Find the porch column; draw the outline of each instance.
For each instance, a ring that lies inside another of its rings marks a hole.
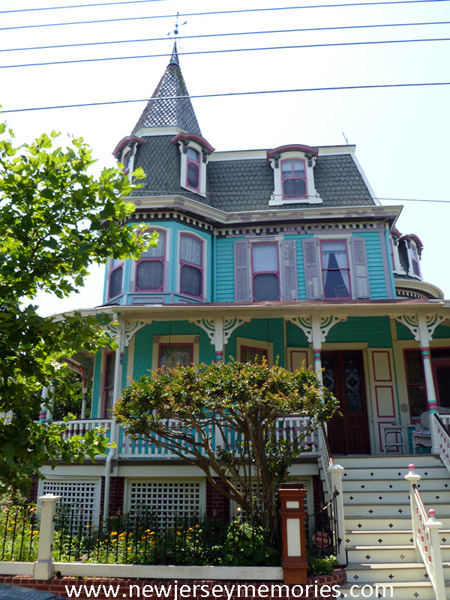
[[[81,415],[81,419],[86,419],[87,401],[87,389],[88,387],[86,378],[84,372],[82,376],[83,377],[82,398]]]
[[[427,397],[427,407],[431,414],[437,413],[437,399],[431,363],[431,354],[429,345],[432,338],[432,332],[430,332],[425,315],[421,314],[417,318],[418,324],[418,338],[423,364]],[[434,429],[430,424],[432,446],[432,451],[435,455],[439,453],[439,444]]]
[[[39,417],[39,422],[42,423],[46,421],[47,419],[47,407],[48,401],[49,389],[46,385],[42,389],[41,398],[42,400],[40,408]]]
[[[103,513],[104,517],[108,516],[109,508],[110,482],[113,468],[112,461],[116,456],[118,452],[119,441],[118,436],[119,432],[119,428],[114,418],[111,419],[110,442],[115,442],[116,448],[109,448],[107,458],[105,462],[105,485],[104,492]],[[113,407],[119,399],[121,392],[122,368],[125,344],[125,321],[121,319],[119,322],[118,333],[118,337],[116,337],[117,347],[115,355],[114,387],[113,392]]]
[[[224,333],[223,318],[215,318],[214,338],[214,342],[216,358],[216,363],[223,363],[224,341]]]
[[[322,370],[321,354],[322,340],[323,335],[321,331],[321,325],[319,317],[312,317],[312,346],[314,361],[314,369],[317,375],[317,377],[321,385],[323,383]]]

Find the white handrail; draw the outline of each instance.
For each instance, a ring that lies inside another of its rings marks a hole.
[[[450,414],[445,415],[441,414],[433,413],[430,419],[430,426],[432,430],[433,438],[435,440],[439,450],[439,455],[442,461],[450,473],[450,437],[447,431],[449,430],[450,424]]]
[[[415,466],[410,464],[408,473],[404,478],[410,482],[410,497],[411,513],[413,536],[417,559],[424,563],[428,576],[434,590],[436,600],[446,600],[445,591],[445,585],[442,562],[439,531],[443,524],[435,519],[435,509],[429,509],[427,513],[417,485],[421,478],[415,471]]]

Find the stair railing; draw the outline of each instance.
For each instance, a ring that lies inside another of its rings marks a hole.
[[[319,459],[320,465],[325,475],[326,490],[328,495],[329,501],[333,501],[333,510],[335,522],[335,544],[337,548],[337,559],[340,564],[346,564],[347,560],[345,546],[342,542],[344,535],[345,528],[342,477],[344,469],[341,465],[335,464],[331,453],[328,439],[323,422],[318,430],[319,442]]]
[[[440,415],[437,413],[431,413],[430,424],[432,435],[432,440],[437,444],[439,456],[449,472],[450,472],[450,438],[447,427],[450,427],[450,415]]]
[[[418,486],[421,476],[416,473],[414,464],[410,464],[408,474],[404,477],[410,484],[410,497],[411,513],[413,537],[417,560],[423,562],[434,591],[436,600],[446,600],[445,591],[445,586],[441,552],[439,530],[444,525],[435,519],[435,509],[429,509],[427,514]]]

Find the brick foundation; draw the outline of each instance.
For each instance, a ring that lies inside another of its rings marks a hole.
[[[334,597],[332,586],[345,584],[346,578],[345,570],[339,569],[332,574],[308,578],[307,585],[311,586],[307,593],[302,594],[299,586],[287,586],[292,593],[286,594],[287,590],[285,587],[281,588],[281,596],[278,591],[271,595],[271,585],[280,586],[284,584],[280,581],[245,581],[229,580],[225,581],[199,580],[177,580],[178,588],[178,599],[194,600],[195,596],[180,593],[181,585],[187,585],[191,591],[194,585],[207,587],[198,587],[196,598],[229,598],[224,591],[222,596],[218,594],[214,595],[213,590],[214,586],[226,586],[230,590],[235,586],[230,600],[238,600],[246,598],[258,600],[264,598],[271,600],[278,598],[289,600],[307,599],[312,600],[321,600]],[[51,592],[65,598],[71,597],[66,593],[66,585],[71,589],[73,585],[78,591],[81,586],[113,586],[116,590],[119,585],[120,590],[116,597],[125,599],[140,598],[153,598],[148,587],[146,596],[143,593],[145,586],[168,585],[176,583],[171,580],[141,579],[116,579],[63,577],[49,580],[35,580],[28,576],[0,576],[0,583],[10,583]],[[140,596],[132,594],[128,594],[131,585],[139,586]],[[242,587],[239,595],[237,589],[239,585],[254,586],[255,592],[250,587],[247,591]],[[96,597],[100,600],[106,600],[114,595],[107,596],[101,594]],[[175,593],[163,597],[167,600],[175,600]],[[77,598],[81,600],[88,600],[88,596],[82,593]],[[306,586],[302,586],[304,593]],[[244,595],[248,591],[248,596]]]

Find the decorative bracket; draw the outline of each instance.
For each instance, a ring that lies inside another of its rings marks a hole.
[[[145,321],[131,320],[125,322],[124,340],[124,347],[127,347],[136,333],[145,326],[152,323],[152,321]],[[116,320],[117,323],[108,325],[106,328],[107,333],[119,344],[120,342],[120,324]]]
[[[218,319],[191,319],[189,322],[194,324],[203,329],[209,337],[211,344],[216,345],[216,336],[220,334],[220,329],[222,332],[222,339],[218,341],[224,346],[227,344],[232,333],[243,324],[250,321],[250,318],[242,318],[238,317],[236,318],[232,318]],[[223,327],[217,326],[219,319],[221,322]]]
[[[424,347],[428,346],[433,338],[434,333],[439,324],[446,320],[445,316],[437,314],[429,314],[424,316],[424,317],[413,314],[414,315],[398,315],[394,317],[396,321],[407,327],[414,337],[416,341]],[[421,323],[421,317],[423,318]]]
[[[311,316],[300,316],[296,317],[286,318],[287,321],[291,322],[303,331],[309,343],[313,343],[316,323],[317,321]],[[329,332],[333,326],[340,322],[346,321],[347,317],[340,317],[332,315],[323,315],[319,317],[318,323],[320,338],[320,342],[324,343]]]

